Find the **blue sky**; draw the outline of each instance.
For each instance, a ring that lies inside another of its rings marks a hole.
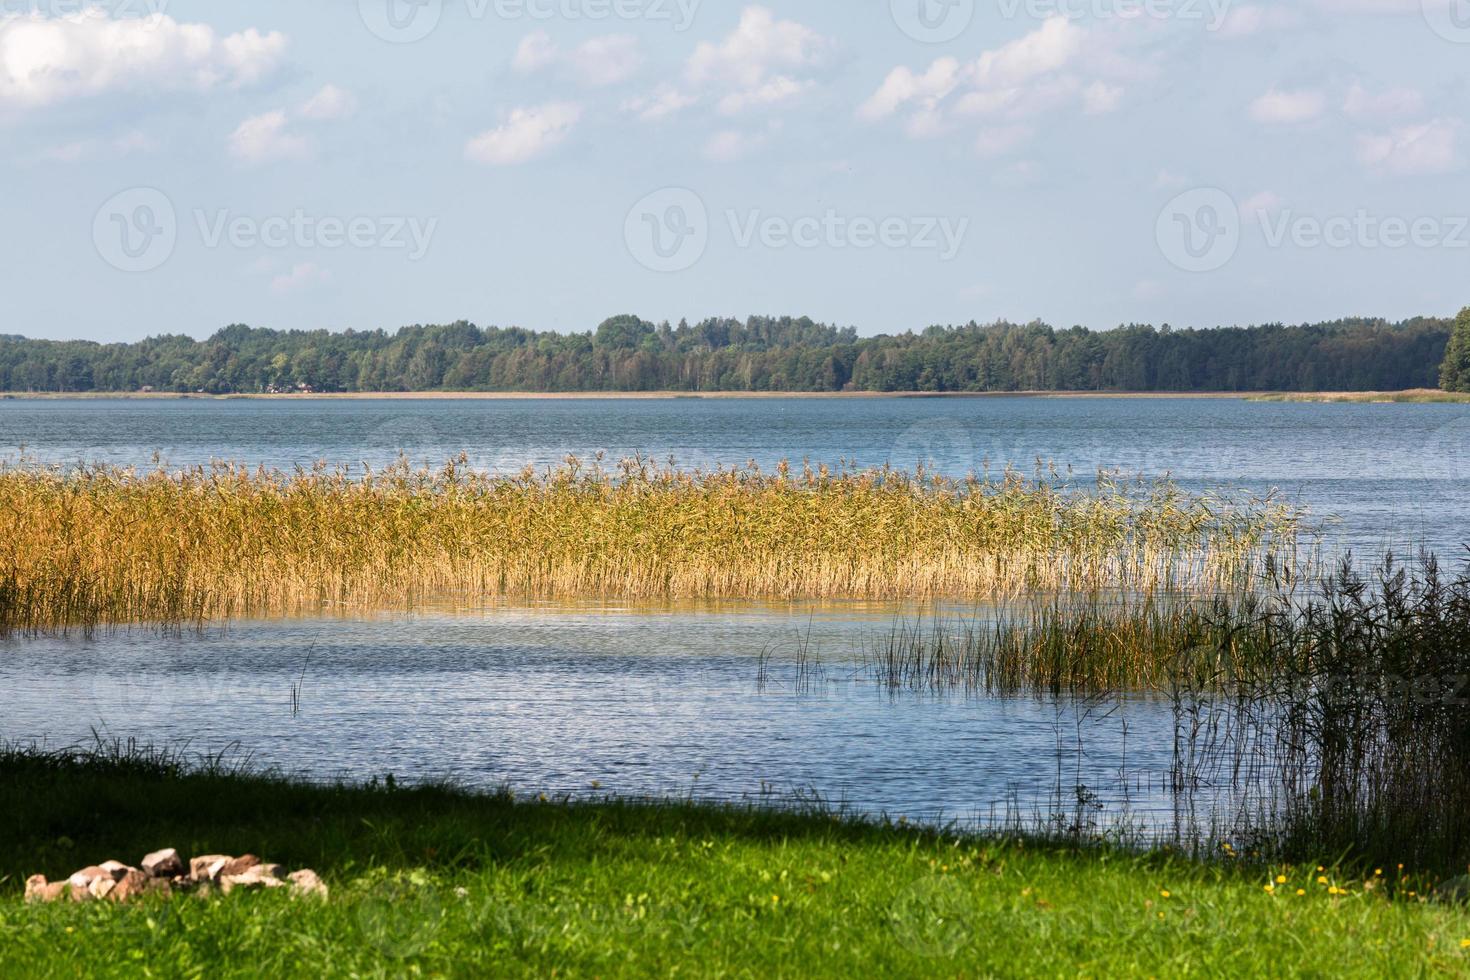
[[[204,336],[233,321],[280,328],[370,328],[455,320],[580,331],[619,311],[661,319],[791,312],[876,333],[998,317],[1104,328],[1128,321],[1195,325],[1453,313],[1470,300],[1470,184],[1465,116],[1470,94],[1470,0],[1297,0],[1267,4],[1208,0],[771,0],[758,4],[704,0],[111,0],[0,0],[0,290],[5,297],[0,333],[126,341],[165,331]]]

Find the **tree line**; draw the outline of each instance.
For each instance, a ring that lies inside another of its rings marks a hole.
[[[871,391],[1274,391],[1392,390],[1438,386],[1454,321],[1420,317],[1396,323],[1364,318],[1312,324],[1186,329],[1129,324],[1110,330],[1058,329],[1040,322],[948,325],[890,335],[859,337],[855,329],[789,317],[714,318],[670,325],[623,314],[587,332],[559,333],[458,323],[366,331],[280,331],[234,324],[201,341],[182,335],[157,336],[133,344],[35,340],[0,334],[0,392],[202,392],[206,393],[464,391]],[[1469,311],[1461,316],[1470,339]]]

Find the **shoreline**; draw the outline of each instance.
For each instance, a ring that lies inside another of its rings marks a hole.
[[[1199,399],[1222,400],[1296,400],[1295,394],[1264,392],[1038,391],[974,392],[710,392],[657,391],[645,392],[453,392],[445,391],[294,393],[267,394],[240,393],[133,392],[0,392],[0,399],[38,401],[135,400],[187,400],[210,401],[252,400],[269,401],[489,401],[548,400],[585,401],[623,400],[632,401],[694,400],[889,400],[912,399]],[[1321,397],[1354,398],[1361,393],[1321,393]]]
[[[1410,389],[1401,391],[1231,392],[1102,391],[886,392],[717,391],[709,392],[664,391],[532,392],[434,391],[392,392],[235,393],[215,394],[196,392],[0,392],[0,401],[272,401],[295,402],[326,401],[658,401],[691,400],[730,401],[821,400],[993,400],[1016,399],[1049,400],[1232,400],[1262,403],[1448,404],[1470,403],[1470,394],[1429,389]]]

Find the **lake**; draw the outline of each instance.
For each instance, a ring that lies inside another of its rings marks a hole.
[[[359,618],[234,623],[177,636],[142,627],[110,634],[6,641],[0,651],[0,683],[10,695],[0,738],[67,744],[97,733],[149,742],[188,740],[201,752],[232,746],[262,763],[316,775],[443,777],[531,792],[787,799],[809,793],[865,811],[976,822],[1002,811],[1032,811],[1063,783],[1086,782],[1115,813],[1165,814],[1170,804],[1160,786],[1172,758],[1173,708],[1145,697],[1086,704],[1037,698],[993,699],[887,690],[863,674],[862,657],[900,618],[923,612],[875,603],[519,606],[487,602]],[[662,400],[368,400],[312,401],[114,400],[0,401],[0,443],[14,460],[180,466],[223,460],[275,467],[389,462],[400,453],[435,464],[463,451],[475,467],[504,472],[602,452],[611,460],[635,454],[692,466],[809,459],[814,463],[929,467],[955,476],[1012,465],[1030,474],[1040,460],[1086,480],[1100,468],[1149,477],[1169,475],[1187,488],[1276,493],[1310,508],[1331,550],[1370,555],[1428,547],[1458,558],[1470,512],[1470,406],[1254,403],[1230,398],[682,399]]]

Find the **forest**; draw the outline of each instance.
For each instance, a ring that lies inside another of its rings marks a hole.
[[[208,393],[465,391],[588,392],[680,391],[905,392],[1105,391],[1379,391],[1436,387],[1454,323],[1450,319],[1416,318],[1397,323],[1365,318],[1311,324],[1177,329],[1129,323],[1110,330],[1058,329],[1040,322],[949,325],[890,335],[859,337],[856,330],[793,317],[712,318],[673,325],[621,314],[586,332],[565,333],[459,323],[364,331],[283,331],[232,324],[204,340],[169,334],[131,343],[38,340],[0,334],[0,392],[197,392]]]

